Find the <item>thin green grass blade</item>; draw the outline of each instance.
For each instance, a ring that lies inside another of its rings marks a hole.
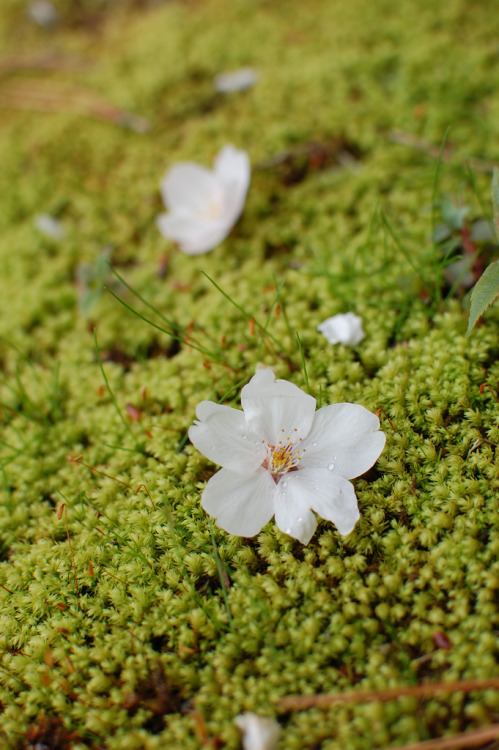
[[[259,345],[257,350],[256,361],[260,360],[261,353],[265,340],[265,339],[268,334],[268,328],[276,305],[279,299],[280,294],[284,281],[276,289],[276,293],[269,307],[268,313],[261,334]]]
[[[109,264],[108,264],[111,271],[123,285],[127,289],[149,309],[157,315],[174,330],[182,333],[182,327],[166,317],[161,311],[149,302],[136,290]],[[109,287],[105,287],[107,291],[111,291]]]
[[[305,358],[303,349],[300,337],[298,332],[296,332],[296,336],[301,357],[304,372],[304,376],[307,389],[309,395],[311,395],[308,375]]]
[[[469,163],[466,163],[466,176],[469,181],[475,195],[479,203],[483,217],[487,222],[492,231],[492,234],[495,234],[499,243],[499,238],[496,231],[494,231],[494,221],[490,214],[490,206],[485,204],[482,193],[479,188],[476,182],[474,173]]]
[[[290,342],[292,342],[294,337],[291,328],[287,314],[284,301],[281,296],[281,290],[284,286],[284,282],[281,283],[281,285],[278,285],[275,275],[273,275],[274,284],[279,293],[278,300],[281,306],[281,311],[286,327],[289,337]]]
[[[419,267],[415,263],[412,257],[403,246],[393,229],[385,214],[381,211],[381,219],[384,227],[395,243],[397,248],[407,260],[413,270],[417,275],[428,292],[430,292],[432,286],[426,278]]]
[[[442,162],[442,158],[448,135],[450,131],[450,127],[448,126],[445,131],[442,140],[438,156],[436,162],[435,169],[433,177],[431,205],[432,210],[431,217],[431,236],[434,236],[437,218],[436,215],[438,186],[439,174]]]
[[[153,305],[128,283],[110,264],[109,267],[112,272],[126,289],[127,289],[150,310],[156,314],[161,319],[170,326],[171,330],[160,329],[177,340],[184,343],[186,333],[185,329],[174,321],[166,317],[158,308]],[[193,347],[215,360],[213,353],[208,350],[201,347],[197,343]],[[224,359],[225,354],[221,347],[212,339],[210,339],[214,344],[215,348],[221,355]],[[192,346],[193,337],[191,333],[190,338],[189,345]],[[201,328],[199,329],[206,335],[209,335]],[[116,297],[108,287],[104,287],[109,291]],[[129,307],[128,309],[134,312],[133,308]],[[120,298],[116,298],[120,301]]]
[[[179,336],[175,331],[164,328],[142,314],[122,299],[110,288],[106,286],[106,290],[125,308],[134,315],[152,327],[167,335],[185,345],[185,331]],[[221,358],[211,350],[205,348],[198,344],[190,337],[188,344],[192,349],[199,352],[208,358],[233,370],[237,369],[227,360],[226,354]]]
[[[256,325],[261,331],[265,331],[265,327],[260,323],[256,319],[253,315],[249,313],[224,291],[206,272],[202,271],[202,273],[219,292],[237,309],[238,309],[247,320],[253,319]],[[274,342],[280,351],[284,351],[282,345],[270,332],[266,331],[266,335]]]
[[[431,237],[434,238],[437,224],[437,197],[439,177],[443,154],[450,129],[448,126],[444,133],[436,163],[433,177],[431,207]],[[432,259],[435,272],[435,277],[434,284],[427,287],[429,292],[433,285],[432,299],[434,303],[441,298],[442,280],[443,270],[439,262],[439,255],[440,251],[437,243],[432,241]]]
[[[113,392],[109,384],[102,362],[96,334],[94,329],[94,339],[99,367],[109,394],[116,411],[127,432],[131,435],[137,447],[137,450],[142,453],[143,450],[139,440],[125,419],[120,409]]]
[[[233,625],[233,620],[230,608],[225,580],[223,573],[224,573],[215,538],[211,520],[209,520],[209,525],[211,537],[215,559],[223,597],[227,613],[228,619],[231,629]]]
[[[135,540],[127,538],[119,534],[115,533],[114,537],[119,545],[126,545],[131,551],[135,553],[148,565],[151,570],[154,570],[154,566],[145,555],[140,547]],[[94,503],[82,492],[81,495],[81,499],[89,505],[93,510],[97,511],[100,517],[104,517],[114,529],[118,532],[122,531],[120,524],[114,521],[99,507]],[[60,495],[64,498],[69,508],[68,501],[62,493],[58,491]]]

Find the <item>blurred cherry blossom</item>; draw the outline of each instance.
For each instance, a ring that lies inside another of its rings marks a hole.
[[[217,246],[227,237],[243,210],[250,181],[250,165],[248,153],[227,144],[218,154],[215,160],[213,171],[192,162],[182,162],[172,167],[166,175],[161,184],[162,197],[169,212],[160,214],[157,219],[158,228],[165,237],[177,243],[186,254],[195,255],[205,253]]]

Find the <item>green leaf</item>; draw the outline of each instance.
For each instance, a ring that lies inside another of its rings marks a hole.
[[[471,296],[470,313],[467,332],[468,335],[480,317],[499,294],[499,260],[488,266],[474,287]],[[496,211],[494,207],[494,221]]]
[[[499,169],[495,166],[493,170],[493,175],[491,187],[491,193],[493,208],[493,220],[496,237],[496,239],[499,243]]]

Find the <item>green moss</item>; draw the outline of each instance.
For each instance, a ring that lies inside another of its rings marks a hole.
[[[256,3],[224,0],[148,4],[59,2],[60,24],[49,32],[29,24],[23,2],[9,0],[0,19],[1,47],[20,109],[5,109],[0,125],[2,269],[0,289],[6,313],[0,321],[1,405],[0,479],[0,729],[5,747],[19,748],[61,732],[61,747],[151,750],[203,747],[203,733],[226,749],[241,746],[233,718],[245,709],[278,718],[284,727],[280,747],[366,750],[454,733],[491,723],[499,707],[498,691],[442,694],[419,703],[411,698],[282,714],[276,700],[290,695],[495,676],[498,565],[498,312],[494,306],[468,339],[465,301],[438,287],[437,261],[429,243],[436,162],[430,153],[449,127],[450,161],[440,165],[438,190],[460,198],[479,217],[488,203],[489,175],[464,168],[467,158],[497,161],[497,22],[493,4],[407,2],[401,12],[393,2]],[[270,524],[252,541],[233,537],[211,525],[200,504],[200,494],[215,468],[187,442],[187,431],[202,398],[239,405],[239,391],[261,361],[301,387],[306,385],[296,333],[302,342],[311,392],[324,404],[345,400],[379,410],[388,445],[372,471],[355,481],[362,516],[353,533],[344,539],[324,521],[306,549]],[[162,210],[158,181],[172,163],[190,158],[208,164],[226,141],[248,150],[254,169],[245,214],[223,245],[205,256],[191,258],[174,249],[157,231],[154,217]],[[103,247],[111,247],[113,266],[145,302],[122,286],[117,297],[160,328],[150,325],[105,292],[86,318],[79,312],[76,279],[79,263],[95,263]],[[356,350],[330,346],[315,328],[327,316],[350,310],[362,315],[367,336]],[[252,90],[224,97],[213,91],[213,75],[245,65],[257,67],[262,77]],[[105,108],[93,113],[76,101],[84,91],[151,123],[144,134],[121,126]],[[79,70],[43,70],[34,51],[42,49],[89,61]],[[66,236],[59,242],[40,234],[33,220],[41,212],[59,218]],[[53,112],[43,112],[27,89],[34,80],[57,97]],[[393,142],[392,130],[402,130],[428,144],[427,153]],[[331,144],[327,164],[299,155],[309,143]],[[116,404],[104,384],[94,343],[94,327],[105,374]],[[26,52],[34,70],[22,69],[12,54]],[[278,154],[289,156],[286,169],[267,163]],[[450,649],[438,646],[438,630],[448,636]]]

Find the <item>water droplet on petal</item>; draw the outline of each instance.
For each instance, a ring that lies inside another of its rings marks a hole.
[[[285,533],[290,534],[291,534],[291,528],[287,527],[289,528],[286,528]]]
[[[298,523],[302,523],[303,522],[303,518],[302,517],[298,517],[297,520]]]
[[[243,437],[241,438],[246,440],[247,439],[247,435],[245,434],[243,434],[242,436]]]
[[[281,483],[281,487],[284,488],[287,486],[287,482],[285,481],[284,481]]]
[[[317,442],[313,442],[312,445],[312,447],[316,447],[317,446]]]
[[[333,471],[335,467],[335,464],[333,463],[328,464],[328,467],[327,467],[329,471]]]

